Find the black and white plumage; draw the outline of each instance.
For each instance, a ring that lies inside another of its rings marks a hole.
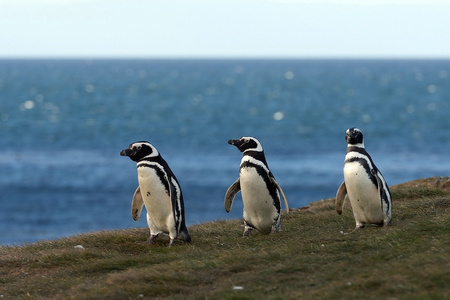
[[[232,203],[237,193],[241,191],[244,209],[243,214],[245,228],[243,235],[250,236],[251,230],[255,228],[263,234],[268,234],[272,232],[278,232],[281,228],[281,217],[280,212],[281,208],[280,201],[280,192],[284,200],[287,212],[289,213],[289,207],[285,195],[270,170],[266,161],[263,149],[260,143],[256,138],[250,137],[242,137],[241,139],[229,140],[228,143],[235,146],[243,153],[240,168],[240,176],[229,188],[226,193],[224,203],[226,212],[231,212]]]
[[[348,144],[344,165],[344,181],[338,189],[336,197],[336,210],[338,214],[342,214],[342,209],[345,197],[348,194],[356,224],[356,229],[364,227],[367,224],[374,224],[386,226],[391,223],[392,203],[391,194],[384,178],[365,149],[362,132],[357,128],[351,128],[346,131],[346,140]]]
[[[143,141],[132,143],[128,148],[121,151],[119,155],[131,157],[130,159],[137,162],[138,178],[139,185],[133,196],[132,205],[132,216],[134,220],[138,220],[144,205],[147,211],[147,221],[150,231],[150,236],[146,243],[153,244],[160,233],[168,234],[170,238],[170,245],[173,245],[174,241],[177,237],[186,242],[190,242],[191,238],[189,233],[185,224],[185,215],[182,191],[177,179],[166,162],[155,147],[148,142]]]

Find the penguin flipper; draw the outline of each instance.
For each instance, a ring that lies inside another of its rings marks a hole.
[[[287,214],[289,214],[290,211],[288,203],[285,195],[281,187],[277,182],[273,176],[270,177],[270,178],[273,184],[275,184],[276,187],[279,191],[282,196],[283,199],[285,204]]]
[[[224,203],[225,209],[228,213],[230,212],[232,207],[233,201],[237,193],[241,190],[240,183],[240,178],[238,178],[228,189],[226,193]]]
[[[335,207],[336,211],[340,216],[342,213],[343,206],[345,198],[345,197],[347,193],[347,189],[344,181],[340,186],[337,191],[336,198]]]
[[[138,221],[144,204],[140,188],[140,186],[138,186],[133,196],[131,208],[131,212],[132,218],[136,221]]]

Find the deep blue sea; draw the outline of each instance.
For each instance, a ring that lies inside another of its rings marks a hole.
[[[188,225],[214,220],[242,217],[242,202],[239,193],[230,214],[225,213],[223,201],[227,188],[237,179],[241,154],[236,148],[227,144],[228,139],[249,136],[257,137],[264,147],[267,161],[293,208],[334,196],[343,179],[342,168],[346,149],[345,132],[349,127],[359,127],[364,134],[366,148],[390,185],[425,177],[450,175],[450,60],[0,60],[0,245],[16,245],[101,230],[147,227],[144,213],[138,222],[132,221],[130,209],[132,196],[137,184],[136,164],[128,158],[119,156],[119,152],[135,141],[148,140],[157,147],[176,175],[183,189]]]

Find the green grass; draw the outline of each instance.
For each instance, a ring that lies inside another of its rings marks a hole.
[[[282,232],[264,236],[255,231],[251,238],[242,238],[243,225],[241,220],[220,221],[191,226],[192,243],[167,247],[169,239],[162,236],[154,246],[134,243],[148,238],[148,229],[142,228],[129,230],[99,232],[17,247],[0,247],[0,298],[9,299],[132,299],[159,298],[182,299],[444,299],[450,299],[450,236],[450,187],[435,182],[449,182],[450,178],[430,178],[392,187],[393,205],[393,225],[387,228],[369,227],[352,232],[355,225],[350,205],[346,203],[342,217],[334,211],[334,199],[323,200],[282,216]],[[84,249],[75,249],[75,245],[83,245]]]

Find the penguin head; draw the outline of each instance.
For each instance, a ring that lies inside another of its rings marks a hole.
[[[359,144],[363,146],[364,146],[363,137],[363,135],[359,128],[351,128],[346,131],[346,140],[349,145],[355,145]]]
[[[243,137],[239,139],[233,139],[228,141],[228,144],[236,146],[241,152],[244,152],[248,150],[256,151],[261,152],[263,151],[262,145],[260,143],[256,138],[252,137]]]
[[[130,157],[130,159],[134,161],[138,161],[146,157],[155,157],[159,155],[159,154],[156,148],[148,142],[144,141],[139,141],[141,142],[137,142],[130,144],[130,146],[126,149],[122,150],[120,153],[121,156],[126,156]]]

